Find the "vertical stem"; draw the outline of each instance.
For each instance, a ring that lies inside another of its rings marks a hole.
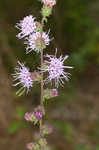
[[[42,79],[41,82],[41,95],[40,104],[42,112],[43,112],[43,108],[44,110],[43,105],[43,96],[44,92],[43,83],[43,71],[41,74]],[[40,124],[40,137],[42,137],[41,132],[42,127],[42,123],[43,121],[41,117]],[[41,67],[43,64],[43,48],[41,51]],[[43,22],[44,24],[43,19],[43,17],[41,23],[42,27],[41,36],[42,38],[43,27]]]
[[[41,73],[42,78],[41,83],[41,94],[40,105],[43,112],[43,95],[44,91],[43,86],[43,73]],[[41,52],[41,67],[43,64],[43,49]],[[41,133],[42,123],[42,119],[41,117],[40,124],[40,135],[41,137]]]

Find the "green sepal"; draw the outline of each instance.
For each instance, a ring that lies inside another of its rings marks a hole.
[[[34,116],[33,115],[33,120],[35,126],[38,122],[37,118]]]
[[[47,67],[45,63],[43,63],[43,66],[42,64],[41,69],[46,69]]]

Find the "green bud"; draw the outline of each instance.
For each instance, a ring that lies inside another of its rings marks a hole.
[[[42,64],[41,69],[46,69],[47,67],[45,63],[43,63],[43,66]]]
[[[45,147],[47,144],[47,142],[45,138],[41,138],[39,141],[39,143],[41,147]]]
[[[46,99],[50,99],[52,97],[51,94],[50,89],[46,89],[45,91],[44,89],[44,94],[43,98]]]
[[[52,8],[45,6],[44,5],[41,12],[43,17],[45,18],[51,15],[52,9]]]
[[[42,135],[44,136],[52,133],[53,132],[53,128],[52,127],[47,125],[43,125],[42,128]]]
[[[34,116],[33,115],[33,120],[35,126],[38,122],[38,119]]]
[[[40,148],[39,144],[35,144],[33,148],[33,150],[40,150]]]

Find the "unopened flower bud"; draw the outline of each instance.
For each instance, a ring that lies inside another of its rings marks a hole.
[[[45,147],[47,144],[47,142],[45,138],[41,138],[39,141],[39,143],[41,147]]]
[[[33,150],[40,150],[40,148],[39,144],[35,143],[37,144],[34,144]]]
[[[51,15],[52,11],[52,8],[51,7],[43,6],[42,11],[41,12],[43,17],[45,18]]]
[[[42,117],[42,113],[40,111],[36,111],[38,112],[35,112],[35,116],[39,121]]]
[[[35,81],[41,81],[41,75],[37,72],[32,72],[30,75],[32,80]]]
[[[51,91],[52,97],[54,97],[58,96],[58,93],[57,89],[52,89]]]
[[[33,150],[34,146],[34,143],[28,143],[26,146],[28,150]]]
[[[47,89],[45,90],[44,91],[44,99],[48,99],[58,96],[58,92],[57,89]]]
[[[53,127],[52,127],[48,125],[44,125],[42,128],[42,135],[44,136],[48,134],[51,134],[53,131]]]
[[[27,120],[28,121],[30,117],[30,114],[28,112],[24,114],[26,115],[24,116],[25,120]]]
[[[26,121],[29,121],[34,123],[35,126],[37,124],[39,119],[36,117],[34,112],[29,113],[27,112],[24,117]],[[40,118],[42,116],[37,116]]]
[[[33,122],[34,114],[34,112],[28,113],[29,112],[25,113],[25,117],[24,115],[25,120]]]

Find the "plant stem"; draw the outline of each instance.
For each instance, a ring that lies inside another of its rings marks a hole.
[[[40,104],[42,112],[43,112],[43,95],[44,91],[43,86],[43,72],[41,75],[42,78],[41,83],[41,95]],[[41,67],[43,64],[43,49],[41,52]],[[42,119],[41,117],[40,124],[40,136],[42,136],[41,133],[42,123]]]
[[[41,95],[40,104],[42,112],[44,111],[43,102],[44,89],[43,86],[43,71],[41,74],[42,81],[41,79]],[[40,137],[42,137],[41,132],[42,127],[42,123],[43,121],[41,117],[40,124]],[[43,48],[41,51],[41,67],[43,64]],[[42,27],[41,36],[42,38],[43,27],[43,22],[44,24],[43,19],[43,17],[41,23]]]

